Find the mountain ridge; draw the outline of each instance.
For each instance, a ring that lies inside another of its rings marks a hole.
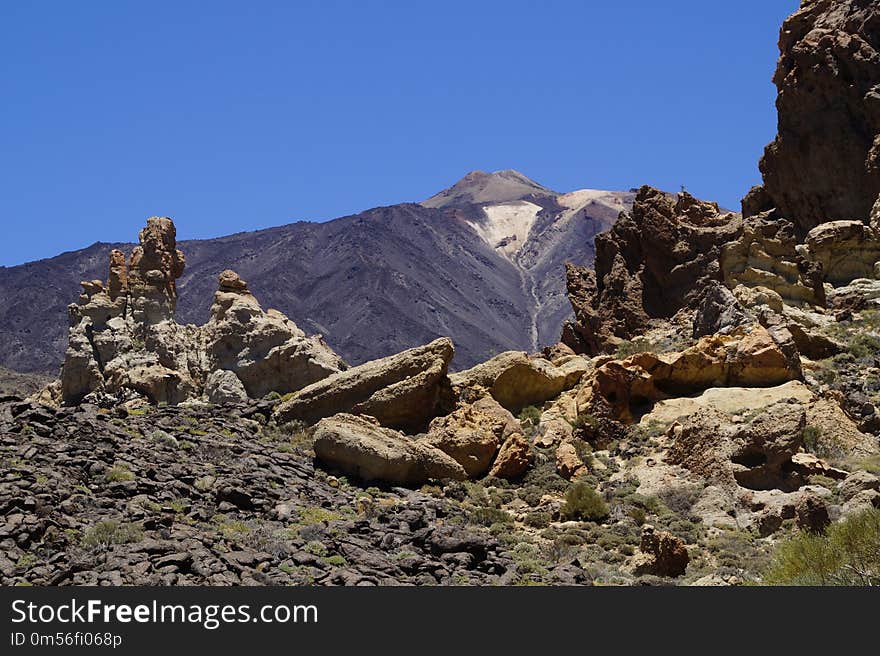
[[[199,324],[206,320],[217,273],[229,267],[239,272],[265,306],[283,311],[307,331],[320,333],[349,362],[357,364],[448,335],[453,336],[457,351],[454,368],[466,367],[504,350],[534,350],[543,343],[553,343],[570,309],[565,294],[564,261],[588,266],[592,257],[592,236],[612,225],[619,211],[631,204],[629,192],[603,192],[581,204],[565,201],[578,191],[559,195],[511,169],[493,173],[471,173],[434,196],[436,208],[420,203],[391,204],[323,222],[302,221],[212,238],[180,241],[188,261],[179,284],[178,321]],[[107,255],[113,247],[128,251],[133,245],[98,241],[85,248],[17,266],[0,268],[0,364],[16,371],[56,372],[66,347],[66,307],[77,292],[80,280],[105,279]],[[527,231],[511,236],[497,231],[498,242],[516,236],[514,241],[493,244],[478,228],[508,214],[512,203],[528,203],[531,214]],[[439,197],[455,188],[481,202],[466,202],[462,196]],[[487,183],[500,200],[486,198]]]

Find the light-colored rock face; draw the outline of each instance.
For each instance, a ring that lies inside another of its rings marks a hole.
[[[510,258],[525,245],[528,236],[538,214],[541,210],[540,206],[527,201],[510,201],[512,202],[482,207],[486,217],[469,223],[481,238],[492,248],[496,250],[504,256]]]
[[[857,279],[875,278],[875,265],[880,259],[880,235],[871,227],[861,221],[843,220],[820,224],[808,233],[805,243],[811,260],[821,265],[823,280],[837,287],[846,285]]]
[[[219,284],[211,310],[211,317],[202,329],[208,368],[234,371],[251,397],[259,398],[272,391],[284,394],[298,390],[346,368],[346,364],[318,337],[308,337],[287,317],[273,310],[264,312],[244,281],[231,270],[220,273]]]
[[[721,275],[726,285],[732,289],[738,286],[767,288],[771,290],[790,303],[818,305],[824,305],[825,300],[820,267],[810,265],[798,250],[794,227],[790,222],[759,215],[744,220],[742,233],[738,238],[724,245],[721,250],[720,259]]]
[[[516,433],[507,438],[503,444],[488,475],[500,478],[515,479],[523,475],[533,460],[533,454],[527,439],[522,434]]]
[[[557,448],[555,453],[556,463],[556,471],[562,477],[569,480],[576,478],[588,472],[588,468],[579,456],[575,447],[571,442],[563,442]]]
[[[712,482],[723,486],[740,487],[755,490],[779,489],[789,491],[798,489],[802,482],[791,468],[791,458],[803,447],[806,416],[804,408],[798,404],[783,402],[769,407],[756,417],[747,422],[735,423],[730,416],[711,409],[698,411],[683,421],[674,431],[674,441],[668,452],[668,461],[680,465]]]
[[[384,426],[417,430],[422,429],[437,415],[447,402],[448,386],[447,369],[455,351],[449,338],[441,338],[424,346],[408,350],[390,357],[369,362],[332,375],[299,391],[276,408],[276,418],[280,421],[301,420],[310,422],[342,412],[373,416]]]
[[[217,404],[237,403],[247,400],[248,396],[243,384],[234,372],[227,370],[218,370],[209,374],[205,383],[205,395],[209,402]]]
[[[430,425],[428,433],[423,442],[438,448],[450,456],[463,467],[470,477],[482,476],[487,472],[495,459],[500,447],[507,439],[516,434],[521,434],[521,426],[511,413],[498,404],[492,397],[488,396],[471,403],[462,405],[448,415],[434,419]]]
[[[511,411],[517,411],[525,406],[539,404],[556,397],[564,391],[573,387],[590,367],[589,361],[579,356],[571,356],[558,366],[542,358],[530,357],[524,352],[511,351],[500,354],[487,361],[468,370],[452,374],[449,379],[457,390],[484,388],[501,405]]]
[[[382,427],[367,417],[343,414],[320,420],[316,425],[314,449],[317,457],[328,465],[365,481],[378,481],[403,485],[420,485],[431,479],[465,479],[467,475],[461,465],[437,448],[416,441],[396,431]]]
[[[745,386],[752,387],[770,387],[801,378],[799,362],[793,362],[765,328],[754,326],[747,333],[740,328],[727,335],[718,334],[702,338],[696,345],[680,353],[658,356],[652,353],[640,353],[623,361],[611,360],[598,367],[587,384],[581,388],[577,401],[579,408],[629,423],[633,421],[634,412],[649,409],[645,407],[665,398],[694,394],[712,387]]]
[[[641,417],[640,424],[646,426],[656,423],[667,424],[691,415],[704,408],[710,408],[727,414],[734,415],[746,412],[756,412],[783,400],[794,399],[803,404],[809,404],[815,400],[815,396],[808,386],[800,381],[792,381],[778,386],[762,388],[733,387],[717,388],[710,388],[697,396],[677,397],[659,401],[652,408],[650,412]]]
[[[147,220],[147,225],[139,234],[140,245],[133,249],[128,268],[128,286],[133,318],[140,323],[157,323],[171,318],[176,307],[177,297],[176,281],[183,273],[185,266],[185,258],[182,252],[176,248],[176,229],[171,219],[166,217],[152,217]],[[111,258],[111,274],[113,264]]]
[[[815,451],[826,457],[865,457],[878,452],[878,441],[876,437],[862,432],[853,420],[846,414],[835,400],[823,397],[815,400],[809,407],[807,413],[807,420],[809,425],[814,428]]]
[[[265,313],[237,274],[227,270],[221,274],[210,321],[203,327],[178,325],[173,319],[177,296],[175,281],[182,275],[185,259],[176,246],[174,225],[169,218],[151,217],[140,234],[140,244],[133,251],[127,266],[122,251],[111,251],[107,285],[100,281],[83,282],[83,295],[69,309],[69,342],[61,377],[61,396],[64,403],[77,403],[91,392],[119,394],[129,389],[145,396],[153,402],[175,404],[207,394],[215,403],[242,400],[241,389],[254,398],[273,390],[282,393],[293,392],[346,366],[319,337],[307,337],[294,323],[273,309]]]

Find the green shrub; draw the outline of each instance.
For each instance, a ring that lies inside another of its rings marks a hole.
[[[646,513],[644,509],[639,507],[631,507],[627,513],[630,518],[632,518],[635,523],[640,526],[644,524],[646,520]]]
[[[620,359],[624,359],[635,354],[652,351],[656,348],[654,344],[648,340],[640,337],[631,341],[623,340],[617,347],[615,354],[615,358]]]
[[[568,520],[596,521],[606,518],[609,513],[608,507],[600,495],[592,487],[580,482],[573,485],[566,494],[565,502],[561,510],[562,516]]]
[[[574,422],[572,422],[572,427],[575,429],[598,430],[600,423],[598,419],[593,415],[589,413],[581,413],[576,418]]]
[[[849,351],[856,359],[861,360],[870,358],[880,352],[880,338],[873,334],[860,332],[852,340],[849,345]]]
[[[529,406],[523,407],[518,416],[519,422],[527,422],[533,425],[537,425],[540,421],[540,417],[542,413],[540,409],[535,406],[531,405]]]
[[[108,546],[114,544],[122,544],[138,542],[143,539],[143,532],[140,527],[130,524],[121,524],[116,521],[102,521],[87,530],[84,534],[81,541],[82,546],[89,548],[93,548],[101,546]]]
[[[471,522],[484,526],[489,527],[496,523],[507,524],[512,523],[512,517],[505,511],[500,509],[488,507],[479,507],[470,512],[470,518]]]
[[[833,586],[869,586],[880,585],[880,510],[870,509],[830,526],[824,535],[803,533],[779,545],[762,581],[768,585]]]
[[[529,526],[535,528],[545,528],[550,525],[552,518],[549,513],[542,511],[534,511],[527,514],[525,518],[524,523]]]
[[[106,482],[122,482],[135,480],[134,474],[129,470],[128,466],[123,463],[115,465],[107,470],[104,476]]]
[[[821,439],[823,432],[821,428],[813,425],[807,425],[803,432],[804,444],[807,450],[815,454],[819,446],[819,440]]]
[[[700,495],[701,489],[695,486],[688,485],[684,485],[665,489],[658,495],[666,507],[675,514],[686,515],[690,512]]]

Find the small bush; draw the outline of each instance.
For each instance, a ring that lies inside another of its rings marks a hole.
[[[649,352],[655,350],[655,344],[644,338],[638,338],[631,341],[625,340],[619,344],[615,352],[615,358],[619,359],[623,359],[639,353]]]
[[[594,489],[583,483],[576,483],[567,491],[565,502],[561,510],[562,516],[568,520],[598,521],[607,517],[609,513],[608,506],[602,498]]]
[[[686,485],[665,489],[658,495],[667,508],[674,513],[687,516],[698,499],[701,491],[698,487]]]
[[[533,425],[537,425],[540,421],[540,417],[542,413],[540,409],[535,406],[531,405],[523,408],[518,415],[519,422],[527,422]]]
[[[574,422],[572,422],[572,427],[577,430],[579,429],[596,430],[600,427],[600,422],[595,416],[589,413],[581,413],[576,418]]]
[[[506,511],[494,508],[486,507],[478,507],[470,513],[470,519],[473,523],[488,527],[498,523],[503,524],[508,524],[513,522],[512,518]]]
[[[821,439],[823,432],[821,428],[813,425],[807,425],[803,431],[804,445],[809,452],[816,453],[819,446],[819,440]]]
[[[631,507],[627,513],[630,518],[632,518],[635,523],[640,526],[644,524],[646,520],[646,513],[644,509],[639,507]]]
[[[121,524],[116,521],[103,521],[88,529],[83,536],[81,542],[82,546],[89,548],[138,542],[143,539],[143,532],[139,527],[132,524]]]
[[[849,344],[849,352],[858,360],[863,360],[871,358],[880,352],[880,337],[874,334],[859,332]]]
[[[527,514],[524,521],[525,525],[535,528],[545,528],[550,525],[552,518],[548,512],[540,511],[535,511]]]
[[[829,586],[871,586],[880,585],[880,510],[870,509],[831,526],[824,535],[803,533],[778,546],[772,562],[762,579],[768,585]]]
[[[125,464],[118,464],[107,470],[104,476],[106,482],[121,482],[134,480],[134,475]]]

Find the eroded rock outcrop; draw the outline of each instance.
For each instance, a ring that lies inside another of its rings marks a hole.
[[[425,428],[430,420],[452,405],[447,372],[454,350],[452,342],[447,338],[440,338],[426,345],[339,372],[300,390],[276,409],[276,418],[281,422],[296,420],[311,422],[342,412],[375,417],[382,426],[418,431]]]
[[[682,539],[677,537],[666,531],[656,531],[652,525],[645,525],[642,529],[640,544],[640,552],[634,560],[634,569],[637,574],[652,574],[660,576],[676,577],[684,574],[690,559],[685,543]]]
[[[685,192],[675,197],[645,185],[639,190],[631,213],[623,212],[612,229],[596,237],[595,275],[584,269],[572,266],[567,267],[568,290],[576,321],[564,328],[562,341],[577,352],[594,354],[607,349],[614,340],[630,339],[646,331],[653,319],[671,317],[688,304],[694,291],[700,287],[702,281],[721,278],[717,260],[722,245],[736,238],[743,227],[739,214],[720,212],[717,204],[698,200]]]
[[[309,337],[288,318],[276,310],[263,311],[243,280],[235,272],[227,270],[221,273],[209,321],[202,327],[202,331],[208,368],[232,371],[238,376],[250,397],[259,398],[272,391],[283,394],[299,390],[332,374],[344,370],[347,366],[318,335]]]
[[[739,285],[771,289],[787,302],[824,306],[825,298],[821,268],[810,261],[799,251],[794,225],[788,221],[772,218],[765,214],[747,218],[743,223],[742,234],[722,247],[720,254],[720,264],[722,279],[731,290]]]
[[[169,218],[151,217],[140,234],[140,245],[134,249],[127,266],[123,254],[117,250],[111,251],[107,286],[101,281],[82,282],[83,293],[77,302],[69,307],[69,343],[61,376],[61,400],[66,403],[77,403],[89,393],[98,391],[112,393],[128,389],[147,396],[154,402],[176,403],[199,394],[202,380],[197,328],[175,324],[172,318],[177,298],[175,281],[183,273],[184,255],[177,249],[175,227]]]
[[[880,191],[880,20],[877,3],[867,0],[804,0],[799,10],[787,19],[781,30],[779,42],[780,57],[773,81],[777,85],[778,136],[766,149],[760,165],[764,181],[763,189],[754,190],[744,202],[744,211],[748,214],[774,207],[784,217],[794,222],[801,237],[822,222],[834,220],[867,220]]]
[[[728,414],[709,408],[697,411],[675,428],[674,441],[668,452],[668,461],[684,467],[714,483],[726,486],[738,486],[754,490],[778,489],[789,492],[798,489],[803,482],[792,465],[792,457],[803,447],[806,422],[806,411],[800,404],[783,401],[768,407],[756,417],[747,422],[734,423]]]
[[[700,339],[696,345],[680,353],[659,356],[652,353],[640,353],[623,360],[609,360],[597,367],[588,383],[580,389],[577,400],[579,410],[630,424],[638,413],[648,410],[653,403],[662,399],[693,394],[712,387],[746,386],[755,387],[770,387],[801,378],[800,364],[789,357],[766,329],[756,325],[748,330],[738,328],[728,334],[716,334]]]
[[[805,243],[811,260],[821,266],[822,279],[836,287],[845,286],[857,279],[874,278],[878,277],[877,264],[880,259],[880,235],[871,227],[860,221],[842,220],[820,224],[811,230],[806,237]]]
[[[111,250],[107,284],[99,280],[82,282],[83,292],[76,304],[69,306],[69,343],[60,379],[60,402],[74,405],[93,392],[112,395],[141,394],[154,403],[175,404],[205,395],[213,402],[233,402],[241,399],[241,389],[254,398],[272,391],[283,393],[295,391],[347,366],[319,337],[307,337],[290,319],[273,310],[264,312],[238,275],[230,271],[222,272],[210,321],[203,327],[176,324],[173,317],[177,301],[176,280],[182,275],[186,259],[176,247],[175,224],[167,217],[151,217],[139,235],[140,241],[127,262],[121,250]]]

